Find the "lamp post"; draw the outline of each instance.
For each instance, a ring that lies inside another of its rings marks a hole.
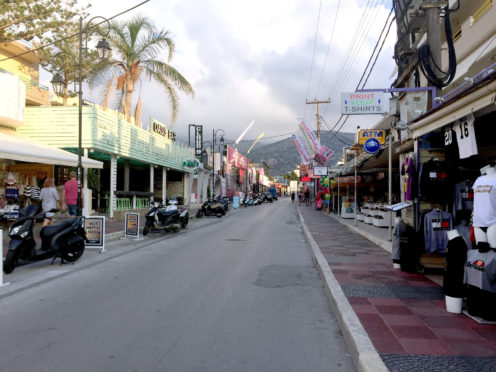
[[[206,148],[210,147],[210,151],[212,158],[212,174],[213,172],[214,165],[213,152],[213,144],[208,141],[203,141],[202,158],[202,163],[204,158],[207,158],[207,165],[208,163],[208,153],[206,149]],[[211,185],[211,198],[213,194],[213,188]],[[213,186],[213,181],[212,184]]]
[[[213,155],[213,166],[212,170],[213,176],[213,191],[215,187],[215,157],[214,159],[215,151],[215,147],[217,135],[218,132],[222,132],[219,141],[220,145],[223,146],[224,144],[224,137],[225,133],[222,129],[218,129],[218,130],[213,129],[213,149],[212,147]],[[220,167],[222,171],[222,155],[220,158]],[[219,194],[222,198],[222,187],[221,185]]]
[[[78,182],[77,213],[78,217],[82,215],[82,200],[81,179],[83,171],[82,160],[82,109],[83,100],[82,81],[82,66],[83,60],[82,58],[84,48],[83,47],[83,33],[86,34],[86,45],[87,43],[87,39],[90,28],[91,21],[99,17],[109,24],[109,33],[110,31],[110,26],[109,22],[105,17],[97,16],[92,18],[87,22],[85,27],[83,27],[83,17],[80,17],[79,22],[79,46],[78,50],[79,54],[78,59],[78,110],[79,108],[78,117]],[[55,94],[62,95],[65,89],[64,78],[58,73],[54,75],[51,81]],[[108,42],[103,38],[98,43],[96,47],[100,59],[105,59],[109,57],[111,52],[111,48]],[[66,52],[62,52],[58,54],[65,53]]]

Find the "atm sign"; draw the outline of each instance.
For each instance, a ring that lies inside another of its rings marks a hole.
[[[358,137],[359,144],[363,145],[368,139],[373,138],[379,141],[379,144],[384,144],[385,142],[385,130],[372,130],[368,129],[366,130],[359,130]]]

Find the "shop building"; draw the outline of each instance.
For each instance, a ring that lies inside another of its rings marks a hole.
[[[49,104],[48,88],[38,84],[38,76],[39,60],[32,52],[22,56],[6,60],[0,63],[0,207],[0,217],[3,223],[16,218],[19,214],[19,209],[31,203],[39,201],[39,189],[44,178],[54,178],[57,167],[76,167],[78,160],[77,155],[36,140],[22,133],[25,122],[25,115],[26,107],[33,107]],[[6,58],[31,50],[30,43],[19,41],[0,45],[0,59]],[[85,168],[99,169],[103,167],[103,163],[86,157],[81,160]],[[60,195],[63,184],[57,184]]]
[[[162,123],[155,119],[150,120],[149,130],[145,130],[126,121],[124,116],[117,111],[105,109],[97,105],[86,103],[83,108],[82,129],[82,145],[84,156],[103,162],[104,166],[96,186],[100,188],[92,191],[93,197],[88,196],[92,201],[92,211],[107,212],[112,219],[116,213],[132,209],[148,209],[150,197],[163,199],[178,198],[180,202],[189,203],[195,170],[186,166],[187,161],[193,159],[193,149],[175,141],[175,135]],[[31,107],[26,109],[25,124],[21,130],[24,135],[68,151],[77,152],[78,146],[78,106],[58,106],[56,107]]]
[[[393,250],[393,260],[405,264],[405,271],[447,268],[450,273],[453,252],[466,257],[464,270],[445,276],[444,284],[446,296],[465,297],[469,314],[496,321],[496,305],[494,287],[479,284],[492,282],[491,268],[482,266],[491,262],[496,248],[496,177],[496,142],[494,138],[496,117],[496,9],[492,1],[470,2],[449,2],[449,9],[442,9],[443,2],[431,1],[428,7],[422,7],[422,2],[395,1],[398,36],[395,50],[398,74],[392,88],[383,89],[394,96],[390,103],[390,113],[382,118],[373,128],[386,130],[387,141],[375,155],[364,154],[356,144],[344,154],[344,166],[336,173],[335,182],[341,184],[339,194],[343,199],[338,208],[348,216],[368,223],[367,218],[379,216],[389,220],[388,227],[394,225],[392,237],[393,247],[401,247],[400,251]],[[403,201],[402,209],[390,214],[385,207]],[[462,247],[447,249],[457,236],[462,236]],[[425,59],[425,45],[429,45],[432,55]],[[460,291],[460,282],[468,286],[469,292]],[[480,263],[477,275],[473,275],[474,263]],[[399,252],[409,252],[408,256],[400,257]],[[490,311],[481,311],[484,302]],[[436,43],[435,33],[443,35]],[[444,77],[434,65],[442,67]],[[454,284],[452,277],[457,277],[459,284]],[[375,194],[368,201],[368,194]]]

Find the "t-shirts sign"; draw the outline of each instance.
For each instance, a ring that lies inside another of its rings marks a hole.
[[[478,153],[477,145],[476,141],[474,125],[474,117],[472,113],[461,118],[454,122],[453,127],[454,133],[455,131],[459,150],[460,159],[468,158],[473,155],[477,155]]]

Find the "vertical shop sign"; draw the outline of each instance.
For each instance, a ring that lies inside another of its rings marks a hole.
[[[88,242],[84,243],[86,248],[91,248],[100,249],[100,253],[104,251],[105,229],[105,216],[96,216],[94,217],[86,217],[84,221],[84,228]]]
[[[203,138],[203,126],[201,125],[195,125],[195,155],[197,159],[201,161],[202,159]]]
[[[140,217],[139,213],[126,212],[125,219],[125,237],[139,238],[139,217]]]

